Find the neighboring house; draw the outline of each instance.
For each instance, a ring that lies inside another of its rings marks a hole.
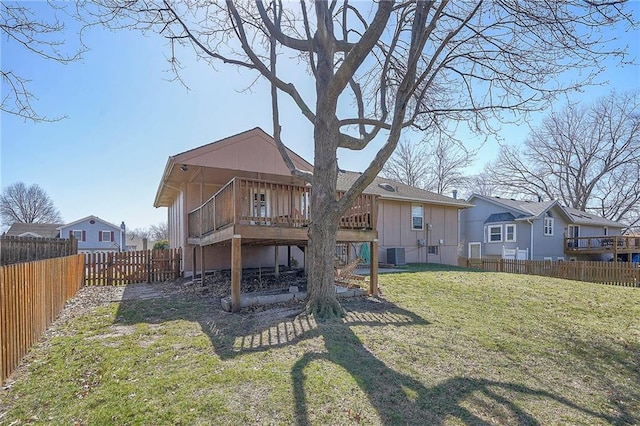
[[[538,260],[609,260],[622,258],[626,259],[635,251],[640,251],[635,242],[619,236],[626,225],[575,209],[563,206],[556,200],[533,202],[473,194],[467,201],[475,206],[461,212],[462,255],[469,258],[490,257],[512,258]]]
[[[467,202],[424,190],[377,176],[363,193],[378,196],[377,222],[379,257],[380,262],[393,264],[400,263],[439,263],[457,265],[459,241],[459,225],[458,220],[459,210],[471,207]],[[339,191],[346,191],[359,177],[361,173],[340,171],[337,185]],[[398,262],[399,257],[405,262]]]
[[[7,231],[5,235],[10,236],[41,238],[59,238],[59,227],[63,226],[60,224],[26,223],[13,223]]]
[[[133,235],[126,232],[125,237],[125,243],[126,251],[136,251],[145,250],[153,248],[153,242],[150,243],[147,238],[142,238],[136,235]]]
[[[61,238],[69,238],[73,235],[78,241],[78,253],[118,252],[122,251],[126,248],[124,231],[125,227],[123,222],[120,227],[99,218],[92,215],[61,226],[59,228]]]
[[[291,175],[282,158],[272,137],[258,127],[248,131],[169,157],[155,197],[154,207],[168,207],[169,242],[172,248],[183,247],[183,270],[186,276],[193,276],[202,270],[227,269],[240,265],[244,268],[270,267],[287,264],[292,260],[303,266],[308,236],[307,227],[313,215],[313,208],[310,204],[310,185]],[[337,240],[361,252],[366,245],[370,254],[375,250],[381,263],[387,261],[387,249],[404,249],[406,262],[438,262],[455,264],[457,260],[455,253],[458,245],[458,209],[468,207],[466,202],[423,191],[383,179],[377,179],[357,200],[340,222]],[[356,177],[358,173],[340,172],[336,196],[340,196]],[[287,150],[296,168],[312,172],[313,166],[293,151]],[[371,265],[372,273],[377,271],[377,264]]]

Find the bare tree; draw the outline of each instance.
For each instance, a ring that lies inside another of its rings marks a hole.
[[[499,185],[502,191],[517,195],[541,196],[560,200],[564,205],[598,214],[609,219],[634,224],[638,219],[640,196],[640,91],[623,93],[612,93],[590,105],[569,105],[559,112],[550,114],[538,128],[534,128],[522,147],[502,146],[498,159],[490,165],[487,172],[494,183]]]
[[[488,175],[489,171],[486,170],[480,173],[469,177],[467,181],[466,191],[463,192],[466,199],[473,194],[477,194],[481,195],[488,196],[502,195],[501,188],[500,186],[494,183],[492,179]]]
[[[38,2],[38,8],[47,10],[48,20],[43,19],[31,8],[27,6],[29,2],[0,2],[0,34],[7,39],[7,43],[14,43],[36,56],[64,64],[71,62],[79,58],[82,50],[80,47],[73,53],[63,52],[63,46],[65,42],[65,26],[63,21],[58,18],[57,13],[63,13],[63,5],[50,3]],[[23,76],[11,69],[7,61],[3,61],[0,71],[3,86],[0,112],[9,114],[33,121],[54,121],[60,118],[49,118],[38,113],[32,104],[36,97],[29,89],[29,80]]]
[[[160,241],[169,240],[168,224],[165,222],[161,222],[156,225],[151,225],[149,229],[149,235],[152,239],[156,241]]]
[[[424,146],[412,143],[406,140],[399,143],[397,148],[394,153],[384,165],[382,171],[382,175],[390,179],[409,185],[421,188],[424,188],[426,183],[429,172],[429,166],[427,163],[428,157]]]
[[[427,156],[429,163],[425,189],[441,194],[449,193],[453,190],[459,189],[467,184],[468,178],[465,174],[465,169],[473,163],[476,151],[470,151],[458,141],[444,134],[442,134],[434,139],[426,141],[429,147]]]
[[[135,229],[127,230],[126,232],[127,238],[128,238],[132,239],[137,237],[138,238],[142,239],[147,238],[147,240],[150,236],[151,231],[147,228],[145,228],[140,227]]]
[[[464,173],[466,168],[472,164],[476,151],[469,152],[461,143],[445,133],[440,133],[436,135],[425,137],[420,144],[413,144],[407,141],[400,142],[394,153],[384,165],[382,171],[384,176],[393,180],[441,194],[447,193],[455,189],[459,189],[467,184],[467,178]]]
[[[18,182],[5,188],[0,195],[0,217],[4,225],[9,225],[15,222],[24,223],[61,223],[62,219],[59,212],[48,195],[41,187],[36,184],[27,187],[23,182]]]
[[[623,0],[601,3],[577,1],[557,2],[520,2],[495,0],[486,2],[418,1],[406,2],[383,1],[353,3],[346,1],[284,2],[200,2],[169,0],[120,2],[103,0],[97,9],[88,1],[89,19],[113,27],[130,27],[159,32],[171,42],[170,64],[179,72],[178,45],[187,45],[211,65],[228,64],[258,74],[271,84],[274,140],[293,175],[312,184],[313,219],[308,229],[309,242],[308,263],[309,297],[307,309],[321,318],[343,314],[334,294],[333,260],[340,217],[373,180],[394,151],[403,130],[411,125],[424,130],[445,126],[449,120],[468,122],[477,131],[487,130],[489,121],[508,110],[513,116],[546,107],[556,94],[591,83],[608,54],[624,60],[625,49],[607,45],[606,29],[621,23],[636,27],[638,23],[623,10]],[[296,169],[281,140],[279,93],[288,96],[313,129],[314,155],[314,174]],[[362,150],[375,140],[381,147],[365,170],[342,198],[336,201],[337,149]],[[295,72],[295,83],[285,80],[287,75],[277,61],[303,60],[309,73]],[[567,70],[582,78],[568,83],[555,77]],[[303,87],[314,87],[314,94],[306,96]],[[312,84],[304,86],[308,76]]]

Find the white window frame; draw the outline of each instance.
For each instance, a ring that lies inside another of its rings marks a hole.
[[[72,230],[71,232],[74,238],[79,241],[83,241],[82,239],[83,231],[81,230]],[[78,232],[79,236],[77,234]]]
[[[554,234],[554,218],[552,217],[544,217],[543,224],[543,232],[544,236],[553,236]]]
[[[101,234],[101,241],[104,242],[113,242],[111,238],[111,231],[108,231],[102,230],[98,232],[102,233]],[[105,239],[105,235],[107,236]]]
[[[504,237],[504,241],[507,242],[516,242],[516,231],[517,225],[515,224],[505,224]],[[513,237],[509,238],[509,231],[510,227],[512,230],[512,236]]]
[[[469,242],[468,245],[468,258],[472,258],[472,246],[476,246],[478,247],[478,251],[479,257],[477,258],[482,258],[482,243],[478,242]]]
[[[424,230],[424,209],[423,205],[413,204],[411,206],[411,230]],[[415,219],[420,218],[420,225],[416,227]]]
[[[503,232],[502,225],[489,225],[487,226],[488,230],[488,242],[491,243],[499,243],[503,242]],[[492,233],[492,229],[496,229],[496,228],[500,230],[499,236],[499,240],[496,240],[492,239],[493,234]]]

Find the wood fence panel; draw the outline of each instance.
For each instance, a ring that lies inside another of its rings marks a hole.
[[[6,379],[18,365],[29,349],[58,315],[68,300],[75,295],[82,285],[84,258],[81,254],[32,262],[14,264],[0,267],[0,383],[4,383]]]
[[[182,253],[180,249],[147,250],[131,252],[94,253],[86,255],[85,276],[85,285],[95,286],[112,285],[123,285],[146,282],[157,282],[176,279],[180,276]]]
[[[76,239],[42,238],[7,236],[0,236],[0,265],[6,265],[24,262],[28,262],[58,257],[62,257],[77,254],[78,248],[78,243]]]
[[[461,258],[457,261],[460,266],[492,272],[505,272],[519,274],[537,275],[572,280],[630,287],[640,287],[640,265],[636,263],[620,262],[574,261],[543,261],[521,260],[490,258],[475,259]]]

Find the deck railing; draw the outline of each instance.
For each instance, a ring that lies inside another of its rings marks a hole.
[[[260,226],[303,227],[310,223],[312,210],[310,204],[311,186],[299,185],[241,178],[237,177],[229,182],[201,206],[189,213],[188,218],[189,238],[197,238],[212,233],[232,224],[244,224]],[[374,229],[376,224],[376,215],[377,209],[376,196],[361,194],[356,200],[346,214],[341,218],[340,227],[344,229]],[[338,192],[337,197],[342,197],[344,193]]]
[[[628,252],[632,251],[636,251],[640,252],[640,237],[636,236],[594,236],[590,237],[581,237],[565,238],[564,241],[565,252],[584,252],[588,251],[593,252],[605,252],[624,251]]]

